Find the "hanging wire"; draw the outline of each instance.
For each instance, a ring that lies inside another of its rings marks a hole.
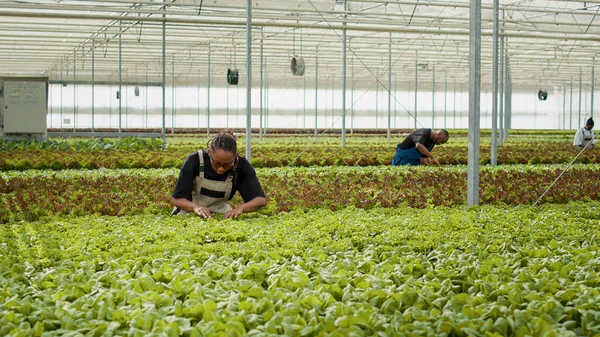
[[[585,146],[567,166],[559,175],[553,182],[543,193],[536,201],[532,206],[536,206],[541,200],[566,172],[574,163],[578,158],[586,149],[592,142],[593,141],[589,141]],[[594,134],[594,136],[591,140],[595,140],[600,132],[600,130],[598,133]]]

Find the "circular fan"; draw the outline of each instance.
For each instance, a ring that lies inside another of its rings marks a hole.
[[[236,69],[228,69],[227,72],[227,83],[231,85],[237,85],[239,80],[239,71]]]
[[[291,66],[290,68],[293,75],[297,76],[301,76],[304,74],[305,70],[305,64],[304,59],[300,56],[296,56],[291,58]]]

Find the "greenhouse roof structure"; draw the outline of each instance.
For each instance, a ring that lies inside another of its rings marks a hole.
[[[160,84],[164,52],[166,73],[180,86],[206,80],[210,62],[210,74],[225,83],[227,68],[239,68],[241,77],[245,77],[247,36],[247,0],[174,0],[170,1],[88,0],[1,0],[0,5],[1,75],[48,75],[51,81],[83,83],[93,80],[99,83],[119,81]],[[342,77],[343,29],[346,29],[348,78],[352,75],[358,86],[365,85],[363,79],[376,77],[387,78],[388,59],[391,55],[393,79],[401,85],[414,83],[416,67],[422,80],[427,82],[434,76],[441,81],[468,84],[469,44],[469,2],[464,0],[345,0],[252,0],[252,76],[258,80],[261,55],[271,85],[277,85],[291,76],[290,58],[301,56],[306,64],[305,76],[334,79]],[[500,36],[514,87],[561,87],[581,77],[585,83],[590,84],[596,54],[600,49],[600,1],[500,1],[499,16]],[[493,1],[483,0],[482,8],[482,85],[489,86],[492,80]]]

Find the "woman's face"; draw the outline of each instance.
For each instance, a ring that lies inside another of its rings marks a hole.
[[[233,168],[233,164],[235,155],[232,151],[226,151],[221,149],[209,150],[209,154],[211,161],[211,166],[218,174],[222,174]]]

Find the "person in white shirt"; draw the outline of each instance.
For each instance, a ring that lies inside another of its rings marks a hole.
[[[578,129],[575,135],[573,143],[573,147],[583,148],[590,143],[588,148],[595,146],[596,141],[592,129],[594,125],[594,122],[592,118],[589,118],[586,122],[585,127]]]

